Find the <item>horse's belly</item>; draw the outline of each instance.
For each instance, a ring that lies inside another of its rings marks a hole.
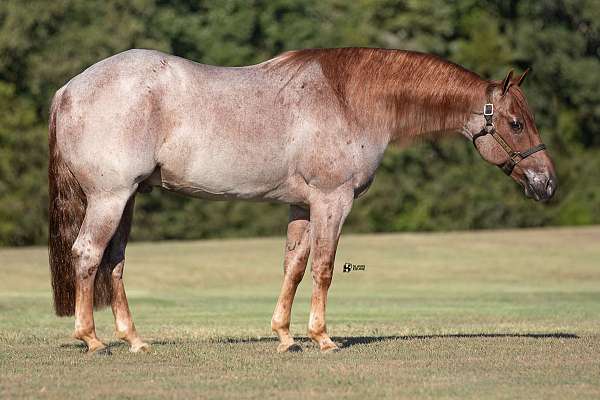
[[[161,162],[159,169],[151,184],[159,185],[168,190],[200,198],[217,199],[272,200],[286,202],[294,202],[298,197],[289,191],[288,163],[279,157],[269,157],[256,153],[239,151],[231,149],[213,149],[207,148],[187,154],[174,154]]]

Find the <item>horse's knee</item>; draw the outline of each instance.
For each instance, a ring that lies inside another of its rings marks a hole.
[[[309,251],[303,251],[302,253],[288,254],[285,260],[284,272],[287,278],[296,286],[302,281],[305,271],[309,255]]]
[[[331,283],[333,274],[333,266],[331,262],[324,262],[322,263],[314,264],[312,271],[313,279],[316,284],[320,286],[328,287]]]
[[[301,258],[289,260],[290,259],[286,259],[285,272],[286,277],[296,286],[302,281],[306,267],[307,262],[307,258],[301,257]]]

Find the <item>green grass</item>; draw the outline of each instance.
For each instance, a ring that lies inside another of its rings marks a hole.
[[[112,344],[112,356],[86,356],[81,345],[69,338],[73,325],[72,318],[57,318],[52,313],[45,248],[0,249],[0,398],[78,398],[85,397],[154,398],[340,398],[600,398],[600,227],[585,228],[430,234],[342,236],[328,308],[329,331],[343,347],[341,353],[323,354],[305,338],[311,282],[309,271],[300,288],[293,312],[292,331],[301,338],[303,353],[276,354],[276,344],[270,331],[270,319],[280,287],[284,238],[190,242],[133,243],[128,248],[125,276],[130,303],[139,332],[154,345],[150,354],[132,354],[112,337],[112,316],[109,309],[96,313],[97,333]],[[366,271],[340,272],[344,261],[366,265]]]

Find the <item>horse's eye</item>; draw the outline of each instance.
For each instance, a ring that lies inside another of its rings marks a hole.
[[[512,129],[517,132],[520,132],[523,128],[523,124],[519,121],[512,121],[510,124]]]

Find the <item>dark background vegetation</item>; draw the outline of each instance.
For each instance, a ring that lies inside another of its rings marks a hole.
[[[433,230],[591,224],[600,223],[600,9],[597,0],[484,1],[480,0],[432,1],[365,0],[353,1],[338,0],[200,1],[182,0],[40,1],[6,0],[0,1],[0,245],[44,244],[47,236],[47,120],[49,103],[53,93],[69,79],[100,59],[133,47],[157,49],[204,63],[233,66],[257,63],[286,50],[311,47],[367,46],[409,49],[434,53],[457,62],[487,78],[502,79],[510,67],[520,72],[530,65],[533,69],[524,86],[542,136],[556,162],[560,186],[556,199],[545,205],[526,200],[520,189],[497,169],[482,162],[470,144],[462,139],[420,144],[404,150],[389,149],[370,192],[356,204],[347,224],[347,231],[384,231]],[[138,196],[133,239],[147,240],[281,234],[286,226],[287,207],[280,205],[233,202],[211,202],[186,198],[156,190],[149,194]]]

